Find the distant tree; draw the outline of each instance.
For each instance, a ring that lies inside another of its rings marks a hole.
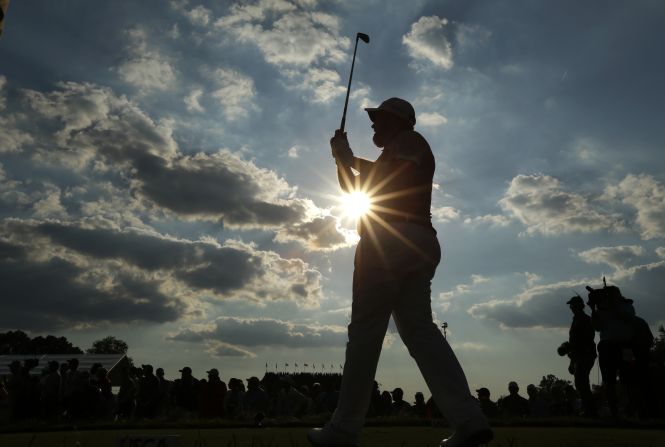
[[[128,350],[128,346],[127,343],[113,336],[108,336],[104,338],[96,341],[95,341],[90,348],[85,351],[89,354],[126,354]]]
[[[665,365],[665,328],[662,324],[658,329],[658,335],[655,339],[654,345],[653,345],[651,350],[653,359],[657,363],[661,365]]]
[[[25,354],[30,348],[31,339],[25,332],[18,330],[14,331],[10,331],[0,334],[0,354],[7,355]]]
[[[40,336],[31,339],[24,331],[17,330],[15,331],[9,331],[5,333],[0,333],[0,354],[11,355],[22,355],[63,354],[83,354],[82,350],[75,346],[64,337],[57,337],[52,335]]]
[[[83,351],[79,348],[75,346],[64,337],[58,337],[51,335],[47,335],[46,337],[40,336],[33,338],[31,342],[32,349],[32,353],[37,354],[83,354]]]

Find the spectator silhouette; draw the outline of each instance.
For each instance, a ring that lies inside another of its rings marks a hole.
[[[41,387],[41,395],[43,414],[46,419],[50,421],[56,420],[59,414],[60,406],[60,394],[62,383],[60,373],[60,364],[56,361],[49,361],[47,368],[47,374],[44,376]]]
[[[499,399],[498,404],[502,416],[507,417],[526,417],[529,413],[529,404],[527,399],[519,395],[519,386],[515,381],[511,381],[508,386],[509,395]]]
[[[499,415],[499,411],[496,403],[490,399],[490,389],[483,387],[476,390],[478,400],[481,408],[486,417],[491,418],[495,418]]]
[[[227,387],[226,383],[222,381],[216,368],[207,371],[208,378],[205,382],[202,380],[199,387],[199,393],[200,416],[204,418],[222,418],[224,415],[224,403],[227,391]]]
[[[261,385],[260,381],[257,377],[253,376],[247,379],[247,390],[244,397],[244,409],[251,415],[256,416],[256,414],[261,413],[265,414],[268,412],[270,400],[268,395]]]
[[[414,396],[415,401],[412,407],[412,411],[414,415],[421,418],[425,418],[427,416],[427,412],[426,403],[422,392],[416,392]]]
[[[589,376],[596,359],[595,333],[591,318],[584,311],[585,305],[581,297],[575,296],[566,301],[573,315],[573,319],[569,332],[569,338],[567,348],[558,350],[560,354],[564,353],[568,355],[570,359],[569,371],[574,377],[575,388],[579,394],[582,402],[583,414],[587,416],[594,416],[596,412],[594,400],[591,391]]]
[[[391,415],[396,416],[403,416],[409,413],[411,408],[408,402],[403,400],[403,390],[399,387],[394,389],[391,393],[393,400],[391,410]]]
[[[238,419],[244,414],[244,386],[241,380],[236,378],[230,378],[228,384],[228,390],[225,396],[224,407],[224,411],[227,417],[231,419]]]
[[[142,418],[152,418],[157,414],[159,399],[159,381],[153,372],[153,365],[146,364],[141,366],[141,376],[138,382],[137,403],[137,417]]]
[[[627,363],[635,359],[631,348],[632,336],[632,323],[635,316],[635,311],[631,300],[627,300],[623,297],[619,288],[615,286],[606,286],[601,289],[594,289],[587,287],[589,291],[589,298],[588,303],[592,310],[591,318],[595,330],[599,332],[600,339],[598,346],[599,364],[606,396],[611,414],[615,418],[619,416],[618,401],[616,386],[618,376],[623,384],[627,385],[629,372]]]
[[[173,394],[175,403],[177,407],[188,412],[194,413],[198,413],[198,389],[199,381],[192,374],[192,369],[188,366],[178,371],[181,373],[181,377],[175,380],[173,386]]]

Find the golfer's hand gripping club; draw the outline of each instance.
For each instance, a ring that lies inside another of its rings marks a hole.
[[[332,151],[332,155],[338,163],[345,167],[350,167],[353,165],[354,155],[347,138],[347,134],[340,129],[336,129],[334,136],[330,139],[330,143]]]

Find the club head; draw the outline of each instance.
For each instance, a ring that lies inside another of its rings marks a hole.
[[[359,39],[365,42],[365,43],[369,43],[370,42],[370,38],[367,34],[361,33],[357,33],[357,35],[356,39]]]

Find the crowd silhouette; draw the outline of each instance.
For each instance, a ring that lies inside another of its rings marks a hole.
[[[216,368],[205,372],[206,378],[195,378],[191,367],[182,367],[176,380],[166,380],[164,370],[150,365],[124,367],[120,387],[112,387],[106,369],[98,363],[88,370],[80,370],[76,358],[65,363],[51,362],[38,375],[29,373],[36,365],[36,361],[28,359],[10,364],[10,375],[0,382],[0,411],[6,423],[24,420],[38,420],[50,423],[66,423],[76,421],[113,421],[223,419],[262,426],[269,419],[292,421],[310,416],[331,414],[336,408],[341,378],[338,373],[266,373],[260,380],[256,375],[246,379],[230,378],[225,382]],[[552,417],[592,416],[609,418],[613,414],[602,386],[595,386],[591,396],[598,411],[592,415],[585,413],[581,396],[570,381],[547,375],[538,385],[528,384],[525,398],[520,393],[520,386],[514,381],[509,382],[506,395],[493,402],[489,388],[483,387],[476,390],[477,398],[483,413],[491,420],[519,420]],[[443,422],[442,417],[431,396],[427,401],[422,391],[406,397],[401,387],[383,391],[375,381],[367,418],[418,419]],[[630,383],[620,387],[617,400],[624,416],[647,417],[652,418],[664,415],[662,383],[653,389],[647,413],[642,413],[632,400]],[[663,364],[652,362],[653,372],[663,378]]]
[[[121,364],[119,386],[113,387],[109,371],[99,362],[88,368],[80,368],[78,358],[71,358],[65,362],[52,360],[43,365],[36,356],[11,361],[8,375],[0,377],[0,422],[40,420],[49,423],[62,423],[85,420],[108,421],[219,419],[262,425],[268,420],[291,420],[332,414],[338,404],[342,375],[334,372],[266,372],[261,379],[253,376],[244,380],[232,377],[226,383],[217,368],[205,371],[205,378],[197,378],[190,366],[182,367],[176,380],[167,380],[164,369],[147,364],[135,367],[130,360]],[[525,396],[520,395],[520,385],[513,380],[508,383],[507,394],[494,401],[490,390],[484,386],[476,390],[478,404],[487,418],[511,420],[577,416],[615,420],[626,418],[647,420],[665,417],[665,328],[661,326],[655,338],[647,323],[635,314],[632,300],[625,298],[617,287],[604,285],[601,290],[588,287],[590,315],[586,314],[584,301],[578,295],[566,301],[573,314],[569,338],[557,348],[558,355],[570,357],[569,369],[573,381],[550,375],[544,376],[538,385],[528,384]],[[426,400],[422,391],[406,397],[401,387],[383,391],[375,380],[367,412],[368,418],[420,419],[440,422],[443,418],[432,397]],[[2,353],[17,354],[25,346],[41,346],[45,340],[48,347],[83,353],[63,338],[39,337],[32,340],[20,331],[2,334]],[[603,385],[590,386],[590,374],[597,358]],[[126,352],[127,344],[111,336],[95,344],[112,344],[114,349]],[[97,346],[88,353],[100,353]],[[596,348],[595,333],[600,339]]]

